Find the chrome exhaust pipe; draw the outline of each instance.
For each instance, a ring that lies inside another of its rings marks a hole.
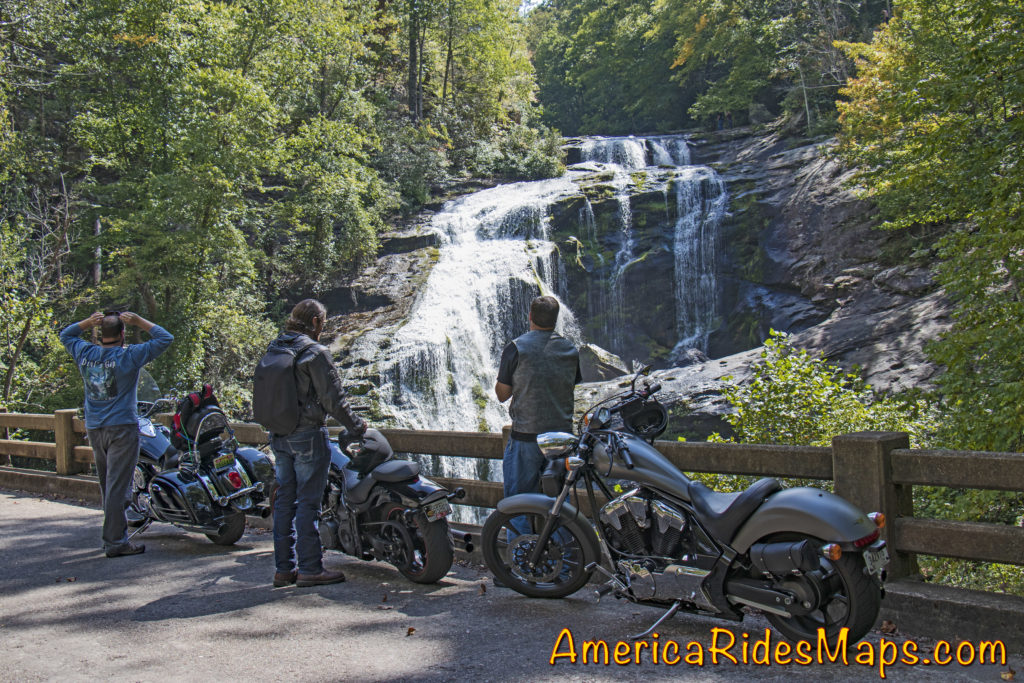
[[[471,534],[454,530],[450,532],[453,546],[456,550],[460,550],[467,553],[472,553],[475,547],[472,542],[472,538]]]

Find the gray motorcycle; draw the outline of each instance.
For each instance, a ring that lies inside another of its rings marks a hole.
[[[651,445],[668,423],[665,408],[652,397],[661,386],[637,381],[651,372],[649,366],[637,373],[628,391],[598,403],[581,419],[577,435],[561,432],[541,434],[537,441],[548,462],[542,480],[544,493],[517,494],[501,501],[482,529],[484,559],[499,582],[529,597],[562,598],[581,589],[596,571],[607,580],[596,592],[667,610],[650,629],[632,638],[643,638],[681,609],[740,622],[744,606],[763,611],[773,626],[791,641],[816,641],[820,628],[831,641],[846,627],[850,645],[868,633],[878,615],[889,553],[879,535],[885,517],[878,513],[866,514],[839,496],[810,487],[784,489],[775,478],[763,478],[740,493],[717,493],[682,473]],[[568,501],[572,492],[588,499],[588,515]],[[599,506],[596,491],[609,501]],[[613,493],[612,486],[621,486],[625,493]]]

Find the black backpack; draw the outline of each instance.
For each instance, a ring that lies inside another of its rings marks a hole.
[[[299,424],[301,404],[298,394],[295,367],[297,358],[307,349],[316,343],[307,337],[292,346],[283,344],[278,340],[272,342],[256,367],[254,375],[253,398],[253,409],[255,420],[272,434],[291,434]]]

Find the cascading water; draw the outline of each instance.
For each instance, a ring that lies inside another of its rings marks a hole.
[[[656,190],[675,188],[675,229],[668,247],[675,255],[674,291],[676,300],[677,330],[681,343],[704,346],[715,318],[714,241],[726,199],[722,183],[710,168],[689,166],[689,149],[683,136],[666,136],[651,138],[590,138],[581,143],[582,165],[558,179],[502,185],[450,201],[432,218],[432,229],[440,236],[439,256],[405,323],[400,328],[366,332],[357,343],[360,355],[374,358],[378,384],[373,397],[404,428],[461,431],[497,431],[510,421],[506,407],[492,394],[501,351],[506,343],[526,330],[529,301],[541,291],[562,300],[558,331],[577,344],[585,342],[573,311],[564,303],[570,294],[559,250],[549,237],[552,206],[563,199],[582,196],[577,234],[593,246],[600,241],[593,205],[580,190],[580,183],[593,176],[595,164],[602,175],[610,172],[611,197],[617,202],[618,244],[614,259],[606,261],[599,248],[593,258],[598,272],[608,272],[608,281],[588,281],[585,316],[605,319],[605,347],[618,352],[630,332],[629,310],[644,315],[644,306],[626,306],[629,294],[622,276],[635,260],[631,201],[640,175]],[[436,456],[427,465],[434,475],[459,478],[501,480],[500,462]],[[459,509],[456,520],[481,522],[475,509]]]

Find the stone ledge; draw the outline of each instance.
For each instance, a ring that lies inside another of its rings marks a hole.
[[[1010,653],[1024,653],[1024,598],[1012,595],[984,592],[928,583],[912,579],[902,579],[886,584],[886,597],[882,602],[880,619],[893,621],[901,633],[919,635],[955,643],[962,640],[977,641],[1002,641]]]

